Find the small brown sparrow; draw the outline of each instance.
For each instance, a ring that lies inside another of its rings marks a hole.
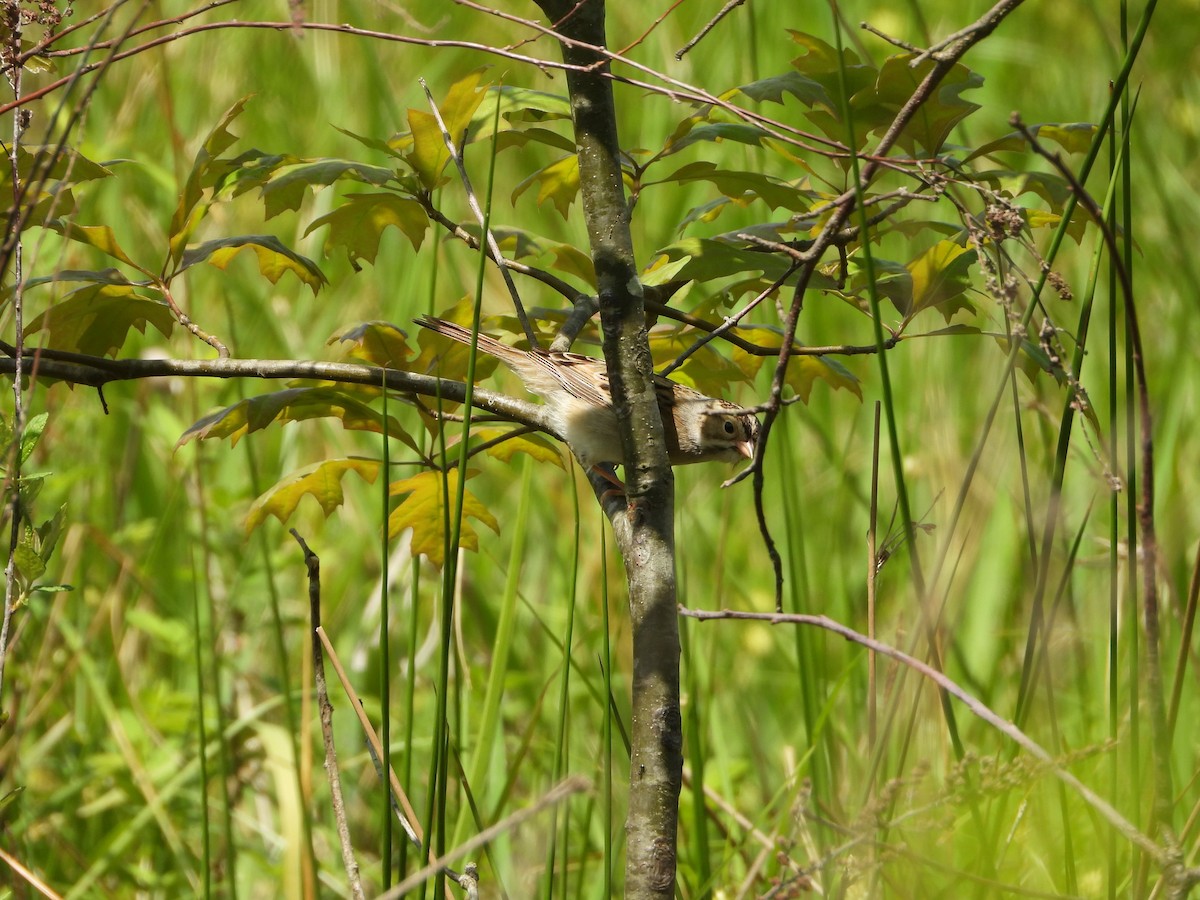
[[[502,361],[520,377],[526,388],[544,399],[555,430],[563,437],[586,469],[604,463],[625,465],[624,453],[612,403],[605,361],[570,352],[528,351],[509,346],[481,333],[476,342],[479,350]],[[735,412],[739,407],[724,400],[711,398],[662,376],[655,376],[655,384],[670,463],[676,465],[718,460],[730,462],[753,458],[761,424],[752,414]],[[470,345],[471,331],[457,324],[428,316],[417,319],[417,324],[450,339]]]

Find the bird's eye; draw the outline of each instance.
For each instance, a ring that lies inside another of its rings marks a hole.
[[[733,435],[735,432],[735,427],[732,421],[726,420],[724,423],[724,432],[728,435]]]

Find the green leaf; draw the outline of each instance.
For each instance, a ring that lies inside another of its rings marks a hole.
[[[60,183],[44,183],[40,185],[28,183],[28,191],[22,199],[23,214],[22,225],[23,229],[38,227],[49,227],[54,217],[74,216],[78,209],[75,197],[70,188]],[[1,213],[7,221],[17,221],[14,208],[10,203]],[[0,179],[0,191],[5,190],[2,179]]]
[[[72,184],[109,177],[115,173],[106,165],[92,161],[73,148],[66,148],[60,154],[56,146],[22,145],[17,148],[18,174],[22,183],[27,183],[34,179],[56,181]],[[11,185],[11,169],[6,166],[2,171],[3,183]]]
[[[382,416],[368,404],[351,396],[342,390],[326,387],[296,387],[248,398],[203,417],[189,428],[178,441],[176,449],[193,440],[229,438],[233,446],[245,435],[265,428],[277,422],[283,423],[328,417],[337,418],[345,429],[381,433],[384,426]],[[387,417],[388,433],[415,450],[415,444],[395,418]]]
[[[327,255],[336,246],[344,247],[352,268],[359,271],[358,259],[374,264],[378,254],[382,232],[389,227],[396,227],[407,237],[415,251],[419,249],[428,230],[429,220],[423,208],[415,201],[387,192],[367,194],[350,194],[338,208],[314,220],[305,230],[304,236],[325,225],[331,226],[324,248]]]
[[[697,281],[702,282],[732,276],[749,274],[774,280],[783,275],[791,265],[779,254],[759,252],[716,240],[697,238],[687,238],[657,250],[642,278],[645,285],[660,285],[676,280]]]
[[[981,87],[984,78],[957,63],[943,78],[936,91],[918,110],[897,139],[897,145],[914,156],[937,154],[956,125],[979,108],[978,104],[962,99],[960,95],[965,90]],[[910,64],[915,57],[911,53],[888,58],[880,70],[873,91],[866,91],[854,97],[852,102],[857,127],[882,135],[936,64],[928,58],[914,68]]]
[[[513,147],[522,148],[531,143],[541,144],[566,153],[575,153],[575,146],[573,140],[562,134],[543,128],[530,126],[500,132],[496,137],[496,145],[497,151],[505,150]]]
[[[30,541],[31,531],[27,530],[14,549],[13,558],[21,577],[27,585],[35,581],[45,573],[46,565]]]
[[[754,146],[761,146],[767,135],[765,131],[759,127],[742,123],[713,123],[694,126],[677,137],[673,135],[664,149],[659,155],[663,157],[676,153],[698,142],[720,143],[727,140]]]
[[[381,321],[371,321],[354,326],[331,338],[327,343],[344,342],[351,343],[350,355],[369,363],[387,368],[406,369],[413,352],[408,347],[406,333],[392,323]]]
[[[789,29],[792,40],[802,48],[804,53],[790,62],[793,68],[823,88],[825,97],[829,102],[827,109],[836,117],[840,117],[840,75],[837,50],[833,46],[813,35]],[[853,98],[858,92],[873,86],[877,74],[874,67],[862,63],[857,55],[849,48],[844,48],[842,52],[845,73],[847,97]],[[839,123],[827,134],[838,141],[845,139],[844,128]],[[809,96],[822,106],[819,95],[809,88]]]
[[[389,515],[388,536],[392,539],[407,529],[412,529],[412,553],[426,555],[431,562],[440,566],[444,561],[446,538],[444,529],[445,515],[445,494],[449,492],[451,504],[456,504],[459,490],[459,471],[453,468],[444,475],[449,491],[443,491],[443,475],[436,471],[427,471],[391,484],[389,490],[390,496],[405,496],[405,500]],[[478,550],[478,536],[469,520],[476,519],[498,533],[499,527],[497,520],[482,502],[464,488],[463,503],[463,516],[460,527],[459,544],[463,549]],[[477,473],[469,471],[467,477],[472,477]]]
[[[215,160],[210,167],[204,181],[205,185],[212,181],[213,186],[230,187],[230,195],[236,198],[256,188],[260,188],[274,177],[275,173],[283,168],[298,165],[304,162],[301,158],[286,154],[269,154],[257,149],[251,149],[232,158]]]
[[[264,203],[266,219],[270,219],[286,210],[299,210],[309,189],[326,187],[340,180],[351,180],[375,186],[382,186],[395,178],[392,170],[348,160],[334,159],[319,159],[296,167],[269,179],[261,188],[261,197]]]
[[[856,254],[848,260],[849,283],[841,293],[843,298],[865,313],[870,314],[869,284],[873,284],[874,289],[879,297],[889,300],[902,315],[907,317],[911,313],[913,293],[912,275],[907,266],[899,262],[876,256],[872,257],[871,282],[868,281],[868,272],[861,256]]]
[[[441,131],[434,116],[430,113],[410,109],[407,114],[413,143],[405,157],[419,177],[425,188],[432,189],[443,183],[442,172],[450,157]],[[453,84],[438,109],[447,130],[457,146],[461,148],[465,133],[477,109],[488,92],[479,86],[485,69],[479,68]]]
[[[131,286],[101,284],[85,287],[73,292],[38,316],[25,329],[25,338],[39,331],[47,332],[46,346],[95,356],[114,355],[124,345],[131,327],[144,334],[148,322],[165,336],[169,336],[176,319],[165,302],[136,294]]]
[[[661,183],[675,182],[681,184],[703,181],[713,184],[723,195],[743,204],[757,198],[766,202],[771,209],[782,207],[792,210],[806,210],[809,206],[810,191],[801,190],[763,173],[725,169],[712,162],[698,161],[684,166],[663,179]]]
[[[964,296],[971,286],[969,270],[978,257],[974,251],[948,240],[941,240],[907,265],[912,278],[912,307],[908,315],[912,316],[927,308],[940,307],[948,322],[954,312],[966,305]]]
[[[146,272],[130,258],[120,246],[111,227],[106,225],[96,226],[83,226],[60,218],[48,221],[46,227],[60,234],[66,239],[93,247],[111,257],[136,268],[140,271]]]
[[[341,479],[347,471],[354,471],[369,484],[373,484],[381,467],[380,462],[364,459],[336,458],[319,462],[289,475],[279,481],[253,503],[246,517],[245,531],[248,535],[263,522],[268,515],[273,515],[282,523],[287,523],[303,496],[309,495],[316,499],[327,518],[344,500]]]
[[[368,148],[376,150],[396,159],[404,159],[401,147],[411,145],[411,140],[409,136],[394,136],[391,140],[387,141],[368,136],[364,136],[340,127],[334,126],[336,130],[349,137]]]
[[[20,461],[23,466],[28,461],[41,437],[48,422],[49,414],[44,412],[31,417],[27,422],[21,438]]]
[[[62,504],[52,517],[44,522],[35,529],[38,542],[38,552],[44,562],[48,562],[63,532],[66,522],[66,505]]]
[[[50,275],[30,279],[24,283],[25,290],[46,284],[73,283],[105,284],[112,285],[135,286],[122,272],[115,268],[109,268],[101,270],[62,270]],[[5,286],[5,294],[11,293],[11,287]],[[145,286],[144,282],[139,286]]]
[[[579,186],[579,168],[577,155],[571,154],[537,171],[522,181],[514,190],[511,197],[513,204],[531,185],[538,184],[537,203],[540,207],[546,199],[551,199],[556,209],[565,219],[568,215],[569,209],[578,192]]]
[[[248,247],[254,251],[260,272],[273,284],[278,282],[282,275],[289,271],[295,274],[316,293],[328,281],[316,263],[286,247],[277,237],[269,235],[241,235],[206,242],[185,251],[178,271],[182,271],[201,262],[207,262],[223,271],[237,254]]]
[[[233,120],[241,114],[250,98],[248,94],[232,105],[206,137],[197,153],[169,227],[168,234],[172,261],[178,263],[193,228],[201,216],[195,210],[203,194],[203,180],[216,159],[238,139],[228,129]]]
[[[500,97],[500,117],[513,122],[559,120],[571,120],[571,105],[568,97],[511,85],[500,85],[489,88],[490,95]],[[472,132],[489,121],[495,111],[493,107],[476,114],[472,122]]]
[[[1048,123],[1028,126],[1030,132],[1040,139],[1053,141],[1070,153],[1080,153],[1089,151],[1096,132],[1096,125],[1089,123],[1075,123],[1059,124]],[[1003,151],[1013,151],[1024,152],[1030,148],[1024,133],[1014,131],[977,148],[965,158],[964,162]]]
[[[797,71],[793,71],[758,80],[738,87],[736,91],[755,101],[761,102],[767,101],[783,104],[783,94],[788,93],[810,108],[817,105],[832,108],[836,105],[821,83]]]

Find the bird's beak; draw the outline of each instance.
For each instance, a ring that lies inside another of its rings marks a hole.
[[[753,440],[749,440],[739,442],[735,445],[738,454],[747,459],[753,459],[755,452],[755,444]]]

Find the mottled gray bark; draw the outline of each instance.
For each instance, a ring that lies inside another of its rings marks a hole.
[[[622,181],[612,84],[605,76],[607,68],[593,48],[605,45],[603,0],[537,0],[562,37],[564,61],[594,70],[567,72],[579,161],[581,196],[597,278],[604,351],[628,465],[624,470],[629,504],[610,516],[625,566],[629,592],[634,661],[632,692],[631,771],[627,836],[626,898],[671,898],[674,894],[678,802],[682,770],[682,736],[679,706],[679,638],[676,602],[673,520],[673,484],[652,377],[653,367],[646,335],[643,299],[629,226],[629,212]]]

